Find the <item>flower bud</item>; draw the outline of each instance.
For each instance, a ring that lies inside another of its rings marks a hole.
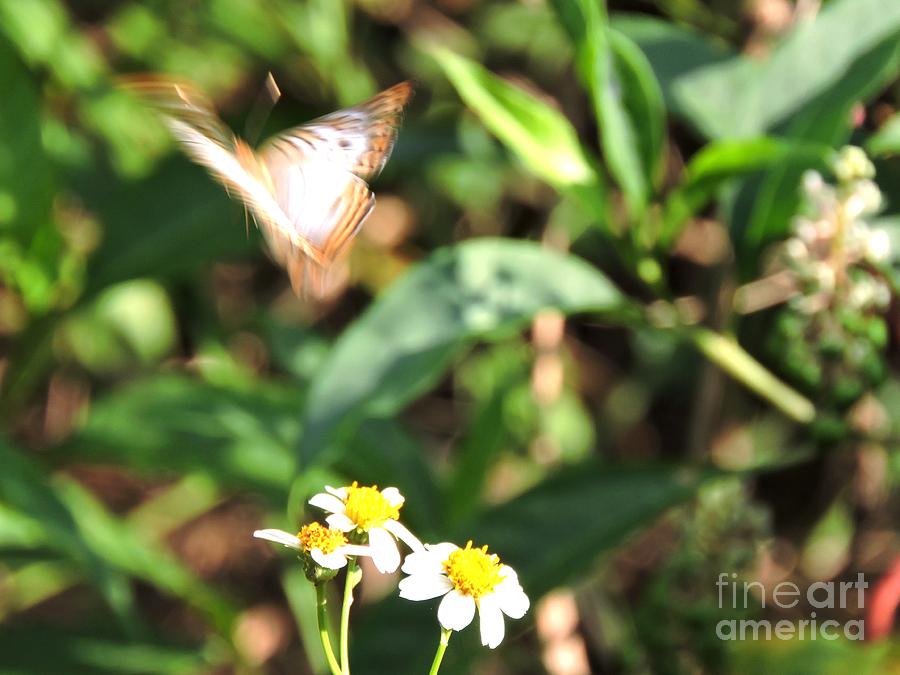
[[[844,146],[839,152],[832,165],[835,176],[842,183],[849,183],[858,180],[874,178],[875,172],[874,166],[862,149],[856,146]]]

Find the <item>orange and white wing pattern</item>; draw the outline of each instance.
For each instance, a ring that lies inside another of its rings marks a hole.
[[[292,152],[291,145],[302,151],[306,148],[313,148],[320,155],[325,155],[364,180],[369,181],[378,175],[389,158],[395,144],[404,109],[412,97],[413,87],[411,82],[406,81],[384,90],[370,99],[353,107],[331,113],[279,134],[266,144],[281,144],[286,152]]]
[[[124,79],[123,86],[137,95],[159,113],[175,138],[189,157],[202,166],[234,196],[246,206],[257,224],[265,232],[277,232],[289,241],[292,248],[320,263],[325,263],[320,251],[298,235],[273,195],[267,172],[254,151],[243,141],[235,136],[219,118],[207,97],[190,85],[177,81],[148,77]]]
[[[278,135],[266,143],[258,154],[229,130],[219,118],[209,100],[192,86],[171,80],[145,77],[128,79],[123,84],[158,111],[188,156],[206,169],[248,208],[264,235],[274,259],[288,271],[294,291],[321,290],[322,275],[352,239],[374,206],[374,196],[365,181],[379,174],[392,151],[404,107],[412,95],[412,85],[403,82],[354,107],[332,113]]]
[[[322,255],[325,264],[296,255],[289,240],[273,229],[264,231],[269,248],[275,260],[287,269],[293,287],[298,294],[305,288],[317,294],[322,290],[324,272],[353,237],[374,206],[374,195],[362,179],[312,151],[283,154],[276,143],[262,152],[261,159],[270,178],[275,199],[287,215],[296,234],[312,244]]]
[[[300,236],[309,241],[321,251],[328,264],[344,251],[374,206],[374,196],[365,181],[377,175],[386,162],[394,145],[403,110],[412,95],[412,84],[405,82],[386,90],[358,106],[335,112],[279,134],[265,143],[260,152],[260,159],[267,171],[277,201]],[[295,288],[305,281],[316,281],[322,270],[302,265],[300,260],[289,266],[282,244],[275,235],[267,239],[273,254],[288,270]]]
[[[121,85],[138,96],[163,116],[178,121],[191,127],[208,139],[233,152],[236,139],[234,135],[221,120],[209,98],[190,83],[148,75],[121,77]]]

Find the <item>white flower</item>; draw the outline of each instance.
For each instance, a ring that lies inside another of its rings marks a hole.
[[[402,569],[408,576],[399,583],[400,597],[411,600],[426,600],[443,596],[438,609],[438,619],[443,628],[458,631],[468,626],[478,609],[482,644],[492,649],[498,646],[504,637],[504,614],[515,619],[522,618],[529,608],[529,600],[518,581],[518,577],[511,567],[500,563],[498,556],[487,553],[487,547],[473,548],[470,540],[464,549],[451,543],[427,544],[423,550],[414,552],[406,557]]]
[[[875,168],[863,149],[855,146],[844,146],[839,152],[833,162],[833,172],[840,182],[847,183],[863,179],[871,179],[875,174]]]
[[[342,568],[347,565],[347,556],[373,556],[372,550],[366,546],[349,544],[345,535],[339,530],[326,528],[317,522],[302,527],[299,533],[295,535],[276,529],[270,529],[258,530],[253,533],[254,537],[265,539],[308,554],[316,564],[324,568],[335,570]]]
[[[367,533],[369,546],[374,565],[381,573],[392,573],[399,567],[401,559],[395,538],[404,542],[414,551],[423,549],[422,544],[408,529],[399,522],[399,512],[405,500],[398,490],[392,486],[381,491],[375,486],[359,486],[355,480],[352,485],[339,488],[326,486],[326,492],[314,495],[308,503],[330,513],[326,520],[330,527],[345,532],[356,530]]]
[[[891,253],[891,240],[886,230],[871,230],[866,238],[864,246],[866,260],[874,264],[878,264],[886,262],[890,259]]]

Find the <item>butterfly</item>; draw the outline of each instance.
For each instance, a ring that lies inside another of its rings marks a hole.
[[[321,294],[324,274],[337,257],[345,251],[374,206],[375,198],[367,182],[379,175],[393,149],[404,108],[413,94],[411,82],[402,82],[353,107],[334,112],[272,136],[256,150],[232,132],[218,116],[210,100],[190,84],[162,79],[143,77],[125,80],[122,84],[158,112],[188,157],[203,167],[245,206],[262,232],[273,259],[286,269],[295,293]]]

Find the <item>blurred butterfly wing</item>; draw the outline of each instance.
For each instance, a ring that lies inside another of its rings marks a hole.
[[[328,266],[354,236],[374,205],[374,196],[363,181],[353,175],[353,181],[348,184],[345,192],[334,201],[331,208],[335,215],[335,235],[329,239],[328,246],[323,253],[327,263],[321,264],[305,256],[298,256],[287,243],[286,239],[275,233],[271,235],[267,233],[266,238],[272,255],[287,271],[294,291],[299,295],[309,291],[318,296],[323,295],[325,288],[325,276],[328,270]]]
[[[259,155],[270,178],[276,200],[298,233],[319,249],[328,263],[332,262],[349,244],[374,206],[374,196],[365,181],[379,173],[389,157],[395,141],[403,110],[412,95],[412,84],[404,82],[384,91],[362,104],[327,115],[279,134],[265,143]],[[277,235],[268,241],[273,254],[288,270],[295,287],[312,276],[320,275],[322,270],[301,261],[290,262]]]
[[[374,206],[374,195],[363,180],[303,144],[295,145],[285,139],[278,138],[266,146],[260,154],[260,160],[265,166],[270,179],[275,199],[286,214],[298,236],[309,242],[321,252],[324,263],[297,256],[278,231],[266,232],[267,242],[275,260],[287,269],[295,291],[310,289],[316,294],[321,294],[325,269],[346,247]]]
[[[278,135],[276,139],[294,139],[315,149],[319,153],[327,154],[331,159],[364,180],[369,181],[378,175],[389,158],[395,143],[403,112],[413,93],[412,83],[402,82],[378,94],[361,104],[323,116]]]
[[[233,153],[236,139],[233,134],[219,118],[210,99],[190,84],[173,80],[159,79],[147,76],[123,77],[121,81],[123,87],[137,95],[159,113],[170,119],[176,120],[192,128],[198,133]]]
[[[232,194],[238,198],[249,210],[260,229],[270,238],[276,233],[287,239],[291,247],[322,263],[322,254],[307,241],[298,235],[289,219],[273,195],[269,176],[265,166],[250,147],[231,133],[218,117],[208,99],[189,85],[171,81],[148,79],[125,80],[124,86],[138,95],[159,113],[175,138],[189,157],[202,166]]]
[[[159,112],[190,158],[204,167],[247,206],[264,235],[274,259],[287,269],[295,291],[312,286],[315,293],[320,291],[324,269],[346,248],[374,206],[374,197],[365,180],[378,175],[392,151],[403,110],[412,93],[411,83],[403,82],[354,107],[335,112],[276,136],[265,144],[258,154],[230,132],[217,116],[210,101],[190,85],[146,78],[124,83]]]

